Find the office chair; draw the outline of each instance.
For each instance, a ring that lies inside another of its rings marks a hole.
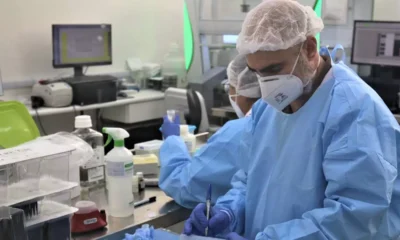
[[[199,131],[202,118],[202,110],[200,100],[198,96],[194,90],[192,89],[188,89],[186,94],[187,98],[188,106],[189,111],[184,115],[187,124],[196,126],[195,134],[197,134]]]

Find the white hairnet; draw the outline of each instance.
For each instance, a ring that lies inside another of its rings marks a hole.
[[[235,87],[237,94],[243,96],[251,98],[257,98],[261,97],[261,93],[260,88],[256,74],[248,69],[247,66],[246,55],[238,55],[230,63],[227,69],[228,81],[231,86]]]
[[[242,26],[242,29],[239,35],[237,43],[237,48],[240,54],[247,54],[254,53],[258,51],[274,51],[287,49],[305,41],[307,36],[313,36],[322,31],[324,25],[321,19],[316,14],[311,7],[302,5],[296,1],[292,0],[265,0],[253,9],[247,14]]]

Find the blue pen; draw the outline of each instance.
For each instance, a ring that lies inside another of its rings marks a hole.
[[[210,218],[211,202],[211,194],[212,188],[210,183],[208,190],[206,200],[206,211],[207,223],[209,219]],[[205,230],[205,236],[208,236],[208,225]]]

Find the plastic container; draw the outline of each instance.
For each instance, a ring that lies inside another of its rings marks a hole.
[[[159,160],[155,154],[144,154],[142,155],[135,155],[133,156],[134,168],[135,173],[141,172],[145,175],[157,175],[159,172]]]
[[[180,136],[183,140],[187,148],[190,153],[194,153],[196,149],[196,137],[192,134],[189,132],[189,128],[188,125],[181,125],[180,128]]]
[[[159,160],[159,151],[163,142],[162,140],[153,140],[151,141],[134,144],[136,145],[134,146],[136,155],[153,154],[155,154]]]
[[[111,138],[114,139],[114,147],[105,157],[106,163],[108,199],[109,209],[109,214],[114,217],[127,217],[132,215],[134,210],[134,200],[132,192],[132,178],[134,170],[133,155],[129,150],[124,147],[124,139],[129,137],[129,133],[125,130],[120,128],[103,128],[103,132],[109,135],[106,145],[111,141]]]
[[[75,126],[76,130],[71,133],[85,141],[93,148],[94,154],[92,158],[79,168],[80,178],[80,182],[82,187],[92,187],[104,184],[105,180],[104,152],[103,134],[92,129],[91,130],[92,124],[91,117],[87,115],[83,115],[75,117]]]

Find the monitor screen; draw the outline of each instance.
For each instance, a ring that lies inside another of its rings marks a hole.
[[[59,68],[81,66],[106,65],[112,63],[111,24],[102,24],[100,25],[53,25],[52,28],[53,54],[53,65],[55,68]]]
[[[390,22],[368,21],[354,21],[352,55],[351,59],[353,64],[358,64],[378,65],[389,66],[400,66],[400,22]]]

